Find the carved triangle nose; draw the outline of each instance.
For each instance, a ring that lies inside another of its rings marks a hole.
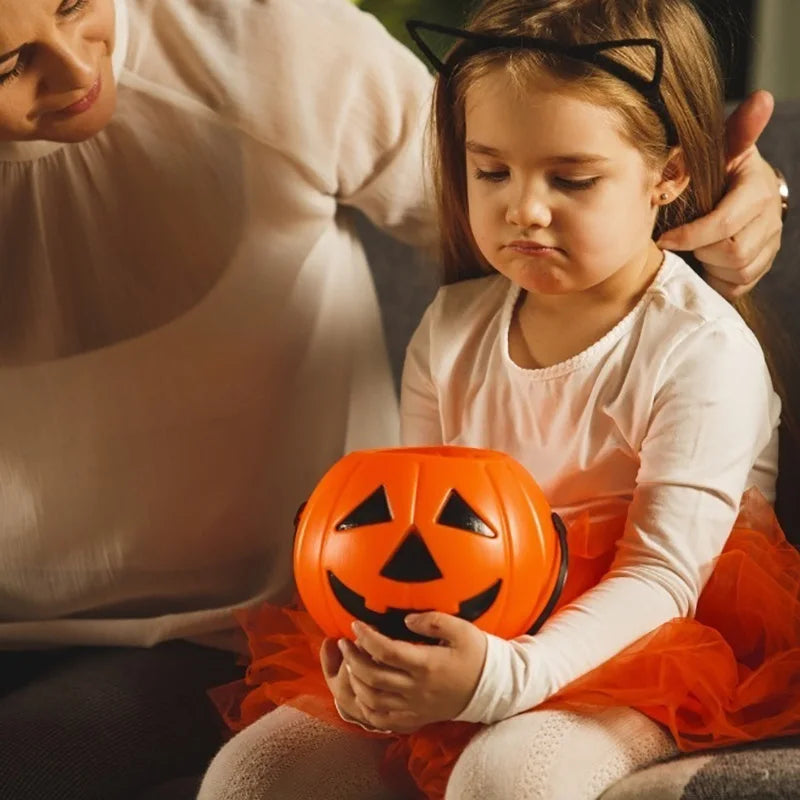
[[[400,582],[414,583],[431,581],[441,578],[442,574],[422,537],[416,527],[412,527],[399,547],[386,563],[380,572],[381,576]]]

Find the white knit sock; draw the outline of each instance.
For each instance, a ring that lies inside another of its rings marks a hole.
[[[669,733],[645,716],[629,708],[611,708],[589,715],[553,710],[535,711],[513,717],[488,727],[473,739],[457,762],[447,787],[446,800],[594,800],[610,786],[627,775],[658,760],[675,754],[677,749]]]
[[[228,742],[213,759],[204,778],[197,800],[360,800],[398,800],[408,795],[395,793],[383,783],[379,774],[379,767],[386,745],[384,741],[334,727],[290,707],[280,707],[253,723]]]

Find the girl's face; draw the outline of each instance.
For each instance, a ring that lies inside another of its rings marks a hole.
[[[115,107],[116,90],[111,61],[114,42],[114,0],[0,0],[0,140],[44,139],[62,142],[77,142],[94,135],[108,123]]]
[[[612,110],[580,100],[548,83],[524,93],[512,87],[503,72],[495,69],[469,88],[466,95],[466,159],[469,218],[473,235],[482,254],[494,268],[527,291],[541,295],[554,295],[617,287],[626,292],[627,278],[636,283],[655,248],[651,240],[657,209],[659,173],[647,168],[640,152],[619,134],[619,121]]]

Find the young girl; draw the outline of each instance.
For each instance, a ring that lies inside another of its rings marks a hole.
[[[408,349],[401,395],[405,444],[454,444],[505,450],[526,466],[569,526],[570,566],[567,601],[538,634],[507,641],[483,633],[469,623],[438,613],[413,614],[408,628],[441,641],[440,647],[393,641],[359,623],[355,642],[324,643],[322,657],[326,680],[342,718],[389,737],[389,755],[403,761],[429,798],[594,798],[629,772],[681,749],[714,746],[800,731],[800,557],[783,539],[768,505],[774,498],[780,406],[758,341],[742,319],[683,259],[654,245],[658,233],[712,209],[723,189],[723,115],[718,68],[708,33],[688,0],[487,0],[441,64],[435,100],[435,160],[447,283],[428,310]],[[199,797],[383,797],[377,764],[387,740],[333,723],[306,680],[260,683],[238,708],[240,726],[265,712],[271,702],[288,702],[235,737],[213,764]],[[287,658],[266,648],[250,669],[251,687]],[[255,642],[270,627],[276,617],[257,612],[246,623]],[[289,613],[287,622],[302,628],[303,616]]]

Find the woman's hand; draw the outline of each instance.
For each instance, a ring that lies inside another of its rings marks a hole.
[[[485,634],[469,622],[438,612],[427,612],[407,616],[406,625],[414,632],[440,641],[440,645],[425,645],[393,640],[361,623],[353,623],[356,644],[343,640],[341,646],[359,716],[374,728],[397,733],[410,733],[429,723],[455,719],[463,710],[473,695],[482,671],[487,646]]]
[[[770,268],[780,247],[782,229],[780,200],[777,179],[772,168],[759,154],[756,142],[771,117],[775,100],[768,92],[761,90],[752,94],[730,115],[726,126],[728,191],[715,209],[706,216],[663,234],[658,244],[667,249],[692,252],[704,265],[709,283],[721,294],[730,299],[746,294]]]

